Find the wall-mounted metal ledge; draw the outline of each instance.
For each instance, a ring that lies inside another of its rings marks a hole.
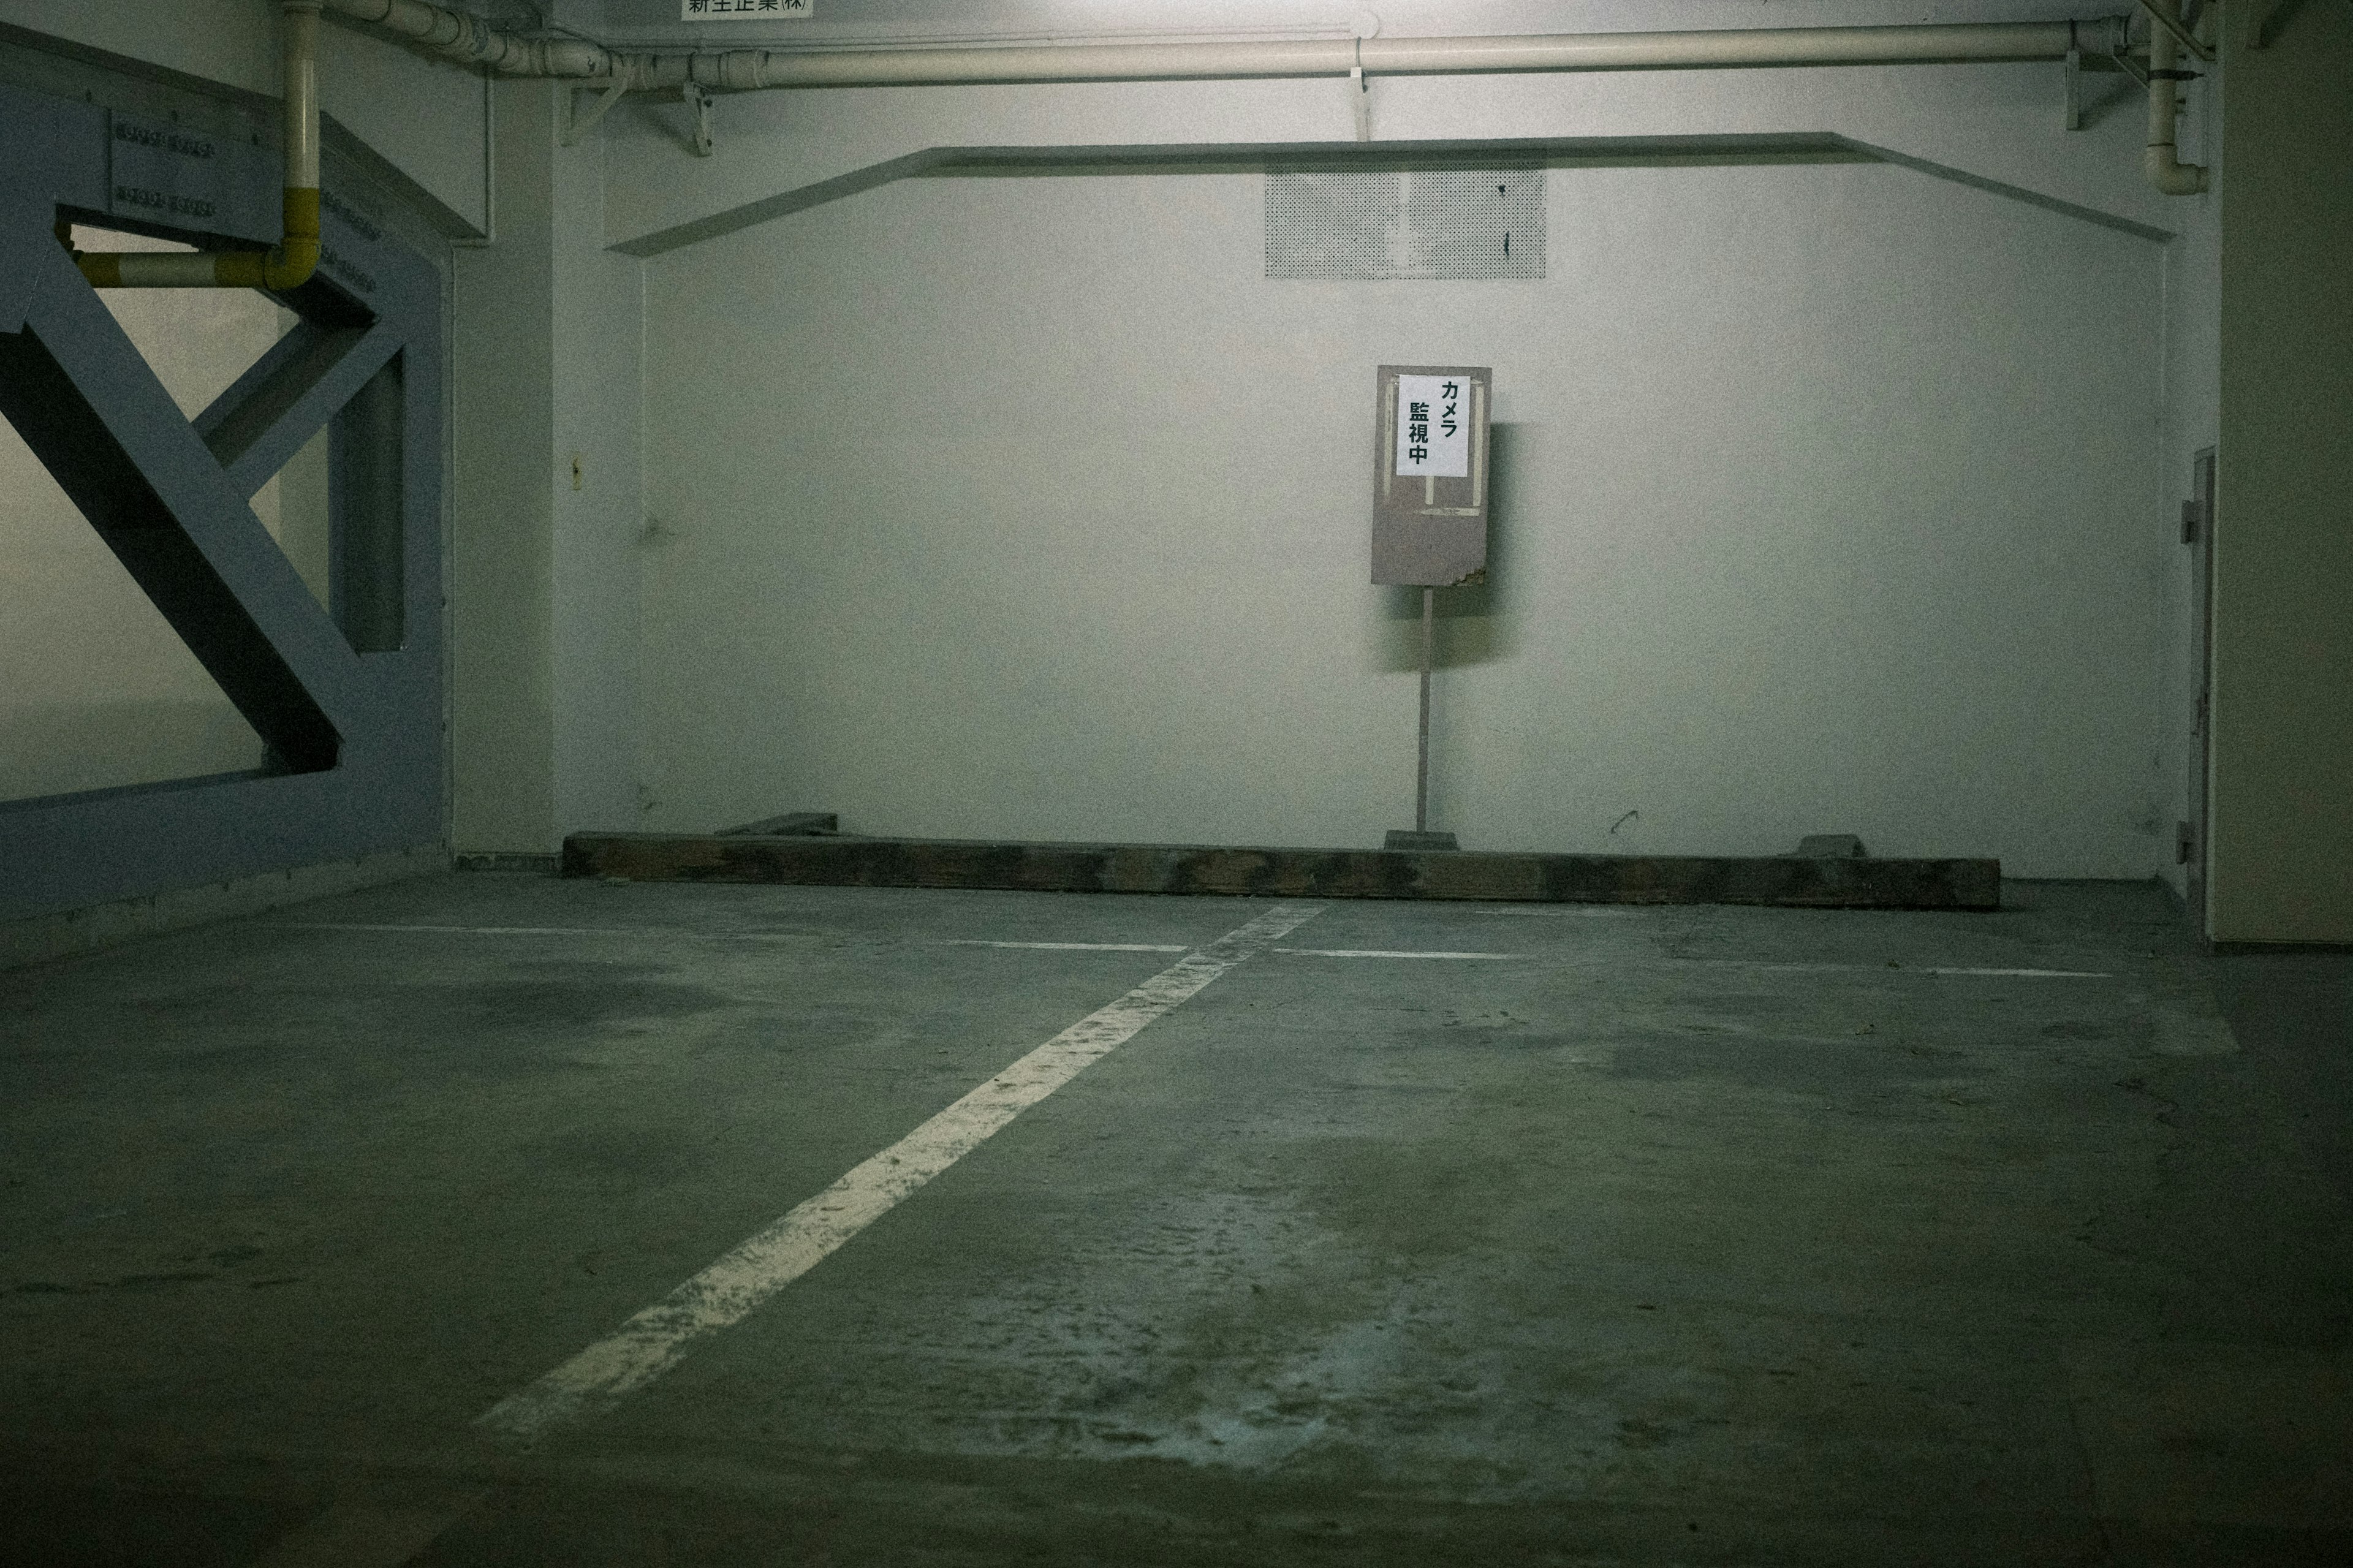
[[[1939,178],[2159,243],[2171,239],[2171,231],[2127,217],[1828,132],[1628,136],[1214,144],[948,146],[926,149],[610,244],[611,250],[647,258],[912,178],[970,178],[1247,173],[1271,170],[1365,170],[1539,165],[1564,168],[1885,163]]]

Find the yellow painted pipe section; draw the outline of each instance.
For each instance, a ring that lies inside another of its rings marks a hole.
[[[321,256],[321,194],[317,188],[292,188],[284,192],[284,241],[271,251],[209,252],[75,252],[75,264],[95,288],[248,288],[284,290],[301,286],[313,276]]]

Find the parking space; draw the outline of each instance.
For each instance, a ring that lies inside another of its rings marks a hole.
[[[7,975],[0,988],[0,1310],[11,1346],[0,1432],[51,1561],[1429,1562],[1475,1550],[1510,1561],[2229,1561],[2334,1550],[2353,1517],[2306,1435],[2346,1423],[2347,1208],[2247,1072],[2207,974],[2153,889],[2022,886],[1999,915],[1271,901],[628,884],[471,875],[385,889]],[[485,1417],[601,1345],[644,1364],[522,1432]],[[2190,1494],[2209,1556],[2166,1558],[2140,1536]],[[725,1276],[692,1301],[735,1304],[676,1333],[681,1287]],[[2183,1403],[2181,1378],[2273,1393]]]

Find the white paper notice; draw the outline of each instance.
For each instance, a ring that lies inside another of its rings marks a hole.
[[[807,17],[812,15],[814,0],[681,0],[682,21],[707,21],[773,20]]]
[[[1465,477],[1470,473],[1470,384],[1466,379],[1438,376],[1402,375],[1398,378],[1396,473],[1401,476]]]

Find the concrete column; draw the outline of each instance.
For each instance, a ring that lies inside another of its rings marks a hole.
[[[2247,47],[2264,7],[2235,8],[2226,15],[2230,110],[2223,125],[2225,184],[2221,195],[2221,359],[2215,574],[2211,934],[2218,941],[2353,942],[2353,8],[2323,5],[2299,9],[2269,49]]]
[[[554,119],[558,89],[548,81],[512,80],[494,85],[495,244],[456,252],[452,355],[454,372],[451,708],[453,847],[460,851],[542,853],[554,847],[553,603],[554,494]]]
[[[556,481],[554,541],[554,805],[558,832],[633,829],[640,825],[638,745],[639,573],[645,522],[639,464],[643,261],[605,249],[606,139],[594,133],[555,154],[554,395]]]
[[[454,350],[456,365],[453,713],[454,845],[462,851],[535,853],[553,850],[568,831],[637,826],[638,575],[642,506],[638,456],[641,263],[605,249],[602,142],[559,146],[566,88],[542,80],[496,83],[497,243],[458,254]]]

